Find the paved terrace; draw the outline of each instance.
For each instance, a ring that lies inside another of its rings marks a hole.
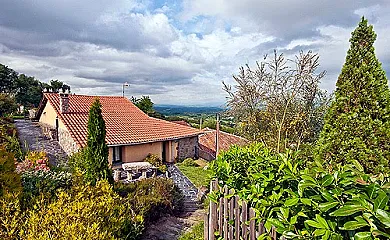
[[[42,151],[46,152],[49,159],[50,164],[56,165],[67,158],[67,154],[61,148],[57,141],[44,137],[38,123],[27,120],[15,120],[15,125],[18,131],[19,140],[21,144],[24,151]]]

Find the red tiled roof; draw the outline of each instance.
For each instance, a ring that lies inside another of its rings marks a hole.
[[[171,121],[171,122],[185,126],[191,126],[189,123],[183,120],[176,120],[178,121],[174,120],[176,121]]]
[[[126,98],[122,97],[104,96],[90,96],[69,94],[69,109],[68,113],[60,113],[60,105],[59,94],[55,93],[44,93],[44,99],[47,99],[54,108],[57,114],[67,128],[71,135],[78,145],[82,147],[86,145],[88,116],[90,107],[95,98],[99,98],[102,108],[102,113],[106,126],[106,140],[108,145],[128,145],[140,143],[152,142],[176,139],[202,134],[201,132],[194,128],[180,125],[163,120],[150,117],[139,109],[130,101]]]
[[[204,151],[215,156],[216,150],[216,130],[215,130],[208,128],[204,129],[204,134],[200,135],[199,138],[199,148]],[[220,131],[219,136],[219,150],[223,150],[225,151],[229,149],[231,145],[239,145],[241,146],[246,144],[249,142],[246,139],[235,135]]]

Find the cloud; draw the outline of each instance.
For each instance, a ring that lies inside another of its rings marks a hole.
[[[44,81],[58,79],[72,86],[74,92],[84,94],[120,95],[122,91],[122,84],[127,81],[131,86],[125,89],[126,96],[150,95],[155,103],[198,105],[223,105],[226,96],[222,89],[221,81],[233,83],[231,75],[238,72],[239,66],[246,64],[254,65],[257,60],[277,49],[291,57],[300,50],[312,50],[321,54],[321,70],[327,70],[328,74],[322,85],[325,89],[332,90],[343,63],[349,45],[348,40],[362,13],[373,23],[378,34],[377,55],[384,64],[385,69],[389,68],[390,57],[388,36],[390,19],[389,3],[385,0],[371,1],[346,0],[341,2],[334,0],[324,1],[298,0],[286,1],[226,0],[168,0],[164,1],[140,0],[125,0],[107,1],[103,0],[65,1],[53,0],[31,1],[18,1],[4,0],[0,13],[0,62],[20,72],[35,76]]]

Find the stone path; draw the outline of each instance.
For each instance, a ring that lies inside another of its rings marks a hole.
[[[156,222],[148,226],[141,240],[177,240],[180,235],[187,230],[192,226],[202,220],[205,212],[200,206],[200,204],[197,199],[197,188],[191,183],[187,177],[183,175],[179,169],[174,165],[169,165],[168,169],[170,176],[174,182],[179,188],[183,193],[184,197],[183,206],[183,210],[179,216],[166,216],[161,218]]]
[[[190,201],[197,202],[197,194],[198,190],[197,189],[193,184],[175,165],[172,164],[168,166],[168,171],[170,175],[170,176],[174,182],[179,188],[183,193],[186,199]]]
[[[56,165],[61,161],[67,160],[67,155],[62,149],[57,141],[44,137],[38,123],[27,120],[15,120],[15,125],[18,131],[19,140],[20,140],[23,150],[28,151],[26,150],[35,151],[45,151],[48,157],[51,164]]]

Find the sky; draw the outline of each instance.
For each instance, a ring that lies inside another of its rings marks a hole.
[[[117,0],[0,0],[0,63],[8,66],[18,72],[33,76],[42,81],[48,82],[52,79],[57,79],[71,86],[73,92],[77,94],[102,95],[121,95],[123,83],[128,82],[130,86],[125,88],[125,97],[148,95],[155,104],[167,104],[205,106],[223,106],[227,95],[222,88],[222,80],[229,84],[234,84],[232,75],[237,74],[240,66],[247,64],[253,66],[267,54],[272,54],[274,49],[291,57],[303,50],[311,50],[320,55],[320,69],[328,72],[320,86],[329,91],[333,91],[349,46],[350,33],[357,25],[363,14],[373,26],[378,36],[375,44],[377,56],[382,63],[383,68],[390,74],[390,0],[328,0],[324,1],[302,0]]]

